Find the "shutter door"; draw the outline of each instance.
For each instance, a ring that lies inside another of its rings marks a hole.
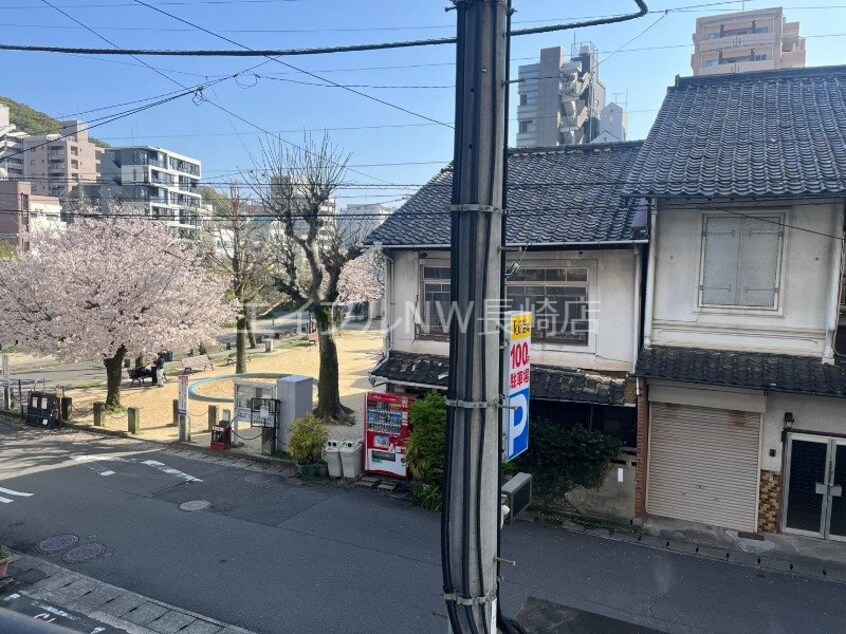
[[[656,515],[748,531],[756,531],[760,414],[659,403],[652,403],[647,492],[647,512]]]

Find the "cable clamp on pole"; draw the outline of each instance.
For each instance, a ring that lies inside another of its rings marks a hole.
[[[445,402],[447,406],[465,409],[485,409],[491,406],[496,406],[498,401],[466,401],[455,399],[446,399]]]
[[[491,603],[496,599],[496,591],[480,596],[465,596],[454,593],[445,593],[443,596],[445,601],[453,602],[459,605],[469,606],[480,605]]]
[[[474,213],[480,212],[485,213],[502,213],[502,209],[491,205],[467,204],[459,204],[455,205],[450,205],[449,208],[450,212],[454,212],[463,213],[467,212]]]

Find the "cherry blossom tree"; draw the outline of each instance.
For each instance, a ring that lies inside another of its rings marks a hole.
[[[0,342],[20,345],[37,353],[51,355],[63,361],[101,360],[107,375],[107,408],[119,409],[123,359],[129,352],[138,354],[166,349],[185,349],[211,340],[223,324],[235,318],[234,304],[225,300],[227,280],[211,276],[203,266],[200,254],[159,221],[116,216],[73,221],[65,232],[34,233],[31,249],[16,260],[0,262]]]
[[[383,259],[380,254],[374,251],[369,251],[346,264],[341,273],[338,285],[338,299],[342,302],[365,302],[378,301],[384,298],[385,291],[384,268]]]

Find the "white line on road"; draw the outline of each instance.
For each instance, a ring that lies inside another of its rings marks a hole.
[[[21,492],[1,487],[0,488],[0,493],[4,493],[8,495],[16,496],[21,497],[30,497],[34,494],[31,493]]]
[[[12,499],[4,498],[5,497],[0,497],[0,503],[12,503],[13,501]]]
[[[178,470],[167,466],[163,463],[152,460],[143,461],[143,464],[156,468],[167,474],[184,479],[189,482],[202,482],[202,480]]]
[[[110,476],[115,474],[115,472],[110,470],[106,470],[99,473],[102,476]]]

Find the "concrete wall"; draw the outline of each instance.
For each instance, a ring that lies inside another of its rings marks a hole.
[[[701,271],[702,227],[704,213],[718,213],[711,209],[681,208],[677,202],[672,207],[658,210],[656,234],[651,243],[656,252],[656,261],[652,344],[817,355],[823,354],[832,271],[832,262],[836,241],[831,236],[840,234],[843,226],[843,207],[841,202],[800,204],[789,207],[730,207],[737,212],[746,214],[769,211],[784,213],[786,225],[782,248],[779,304],[777,310],[752,310],[745,308],[707,308],[699,306],[699,287]]]
[[[594,324],[586,346],[551,343],[534,343],[532,360],[535,364],[612,371],[631,371],[635,346],[635,316],[637,312],[635,291],[636,261],[634,249],[589,251],[551,251],[527,253],[521,262],[528,267],[534,262],[564,266],[568,264],[585,265],[589,268],[589,296],[591,315]],[[395,251],[388,255],[394,259],[392,279],[388,282],[389,304],[388,326],[393,325],[392,333],[393,349],[405,352],[448,355],[448,341],[416,338],[413,317],[419,302],[421,261],[417,251]],[[427,250],[426,264],[432,266],[449,266],[448,252]]]

